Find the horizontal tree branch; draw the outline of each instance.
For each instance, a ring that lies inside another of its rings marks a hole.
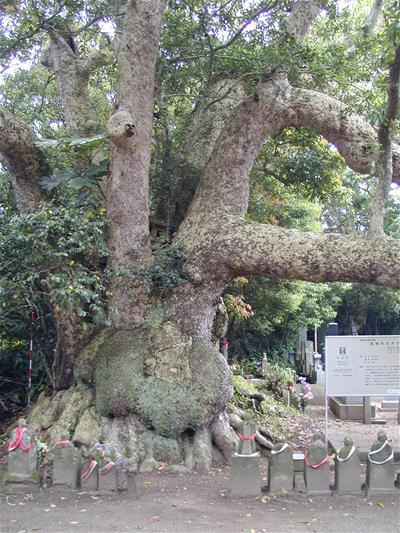
[[[225,252],[224,261],[233,276],[259,274],[290,279],[299,279],[314,282],[330,282],[339,281],[360,282],[383,285],[400,289],[400,241],[383,236],[378,238],[361,235],[347,235],[305,232],[240,220],[232,217],[220,226],[221,244]]]
[[[262,275],[290,279],[297,279],[315,282],[330,282],[341,281],[371,283],[400,289],[400,241],[385,236],[377,237],[366,235],[348,235],[306,232],[247,221],[240,217],[225,214],[209,220],[205,229],[198,233],[198,238],[191,241],[186,237],[182,242],[190,257],[188,268],[196,269],[203,266],[209,269],[209,275],[221,279],[226,283],[238,275]],[[204,258],[208,257],[208,265]]]

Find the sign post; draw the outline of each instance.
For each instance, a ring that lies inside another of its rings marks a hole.
[[[384,396],[396,394],[400,394],[400,335],[382,336],[326,336],[326,379],[325,402],[325,426],[326,442],[328,439],[328,396]]]

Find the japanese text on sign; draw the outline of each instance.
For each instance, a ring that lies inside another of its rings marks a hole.
[[[400,394],[400,336],[332,336],[326,338],[326,362],[327,396],[376,395]]]

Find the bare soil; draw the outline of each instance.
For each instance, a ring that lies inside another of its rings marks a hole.
[[[209,473],[173,474],[162,470],[136,476],[137,498],[132,492],[123,494],[103,495],[52,489],[29,489],[17,494],[1,494],[1,531],[5,533],[26,533],[35,531],[52,533],[65,532],[114,532],[136,531],[166,533],[217,532],[238,532],[259,533],[263,532],[364,533],[400,533],[400,489],[391,493],[366,495],[362,492],[352,496],[289,494],[271,497],[267,493],[257,498],[234,499],[230,495],[230,467],[214,468]],[[387,426],[366,426],[360,423],[329,420],[330,435],[339,441],[346,434],[352,434],[355,442],[371,443],[380,429],[384,429],[395,446],[399,438],[399,429],[395,413],[386,412]],[[323,428],[323,420],[319,413],[314,413],[315,418],[299,417],[293,421],[293,442],[298,449],[302,449],[310,440],[313,432]],[[267,460],[262,458],[263,484],[267,479]],[[400,464],[394,469],[400,471]]]
[[[134,499],[133,494],[95,495],[85,492],[70,492],[51,489],[39,490],[1,496],[1,531],[10,533],[47,532],[109,532],[140,531],[165,533],[192,532],[246,532],[250,533],[271,532],[351,532],[398,533],[400,528],[399,509],[400,491],[384,494],[375,494],[365,497],[363,492],[353,496],[293,494],[276,497],[261,496],[257,498],[234,499],[229,495],[230,477],[229,466],[206,473],[178,474],[159,472],[138,475],[136,479],[138,497]],[[266,481],[266,463],[263,467],[263,477]]]

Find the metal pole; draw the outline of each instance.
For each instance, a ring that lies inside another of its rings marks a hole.
[[[314,337],[315,353],[318,353],[318,331],[317,333],[318,327],[316,323],[314,326]]]
[[[30,405],[30,392],[32,385],[32,370],[33,348],[33,328],[35,317],[34,311],[32,311],[31,316],[30,340],[29,351],[29,358],[28,379],[28,405]]]
[[[328,358],[329,352],[328,354],[327,344],[329,343],[326,343],[325,350],[325,442],[327,450],[328,448],[328,362],[329,356]]]

